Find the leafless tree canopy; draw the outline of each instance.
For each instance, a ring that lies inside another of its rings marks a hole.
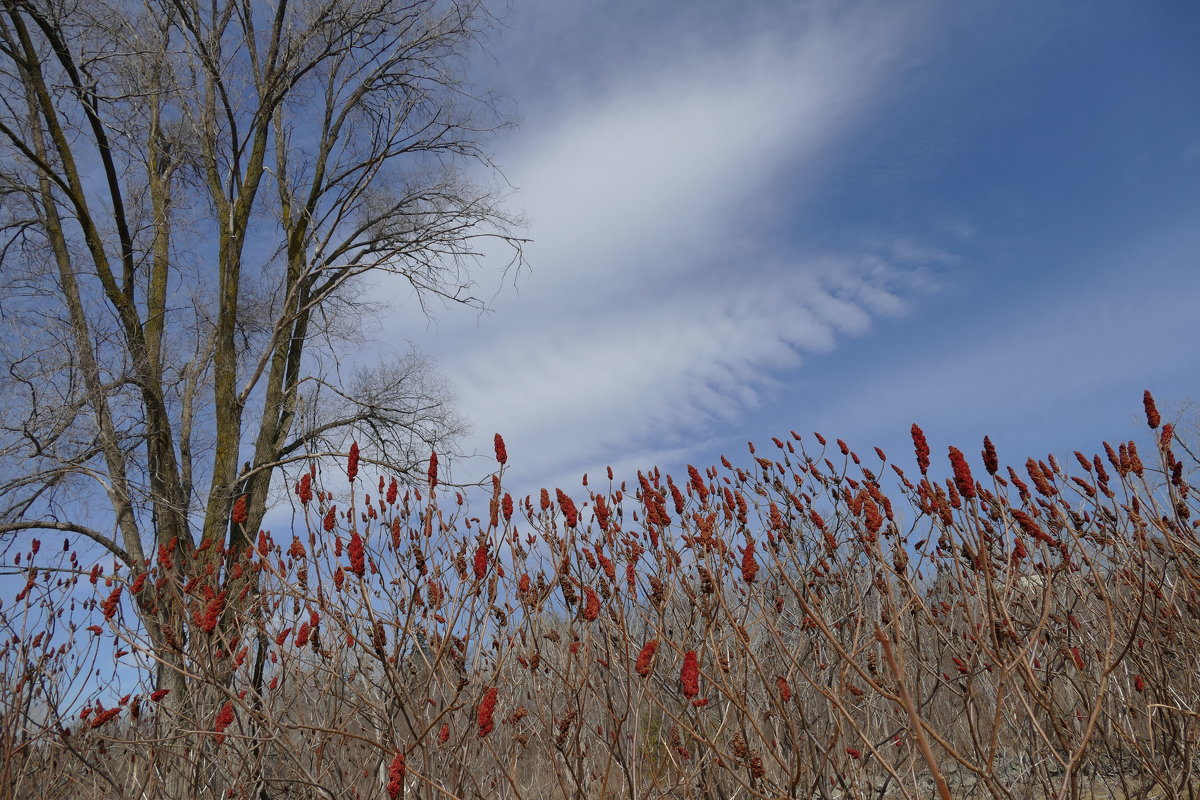
[[[403,470],[462,429],[432,368],[413,352],[355,375],[336,369],[337,345],[357,335],[366,292],[384,274],[406,282],[422,305],[447,302],[479,307],[470,271],[482,239],[500,239],[521,253],[493,190],[473,184],[463,169],[488,162],[484,139],[504,123],[493,101],[462,81],[463,64],[493,19],[478,0],[5,0],[0,23],[0,322],[3,326],[0,381],[0,534],[50,527],[91,537],[133,567],[173,540],[182,553],[218,542],[230,553],[247,543],[241,527],[228,525],[235,497],[247,496],[249,531],[258,530],[273,475],[289,458],[344,446],[351,432],[376,456]]]

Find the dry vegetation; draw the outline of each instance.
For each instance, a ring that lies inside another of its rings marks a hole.
[[[163,798],[167,775],[186,775],[188,798],[578,798],[980,797],[1200,797],[1200,675],[1200,547],[1186,466],[1196,462],[1146,397],[1153,447],[1127,442],[1064,465],[1052,458],[1003,469],[988,441],[975,469],[952,447],[948,463],[933,465],[921,430],[913,426],[919,472],[908,475],[877,450],[862,458],[842,443],[791,435],[747,460],[674,478],[651,471],[626,484],[585,479],[583,490],[515,500],[504,490],[504,444],[486,508],[474,511],[457,490],[437,485],[436,456],[425,487],[407,489],[358,465],[357,447],[332,482],[350,489],[335,499],[320,484],[316,465],[293,487],[304,519],[296,532],[264,534],[239,558],[165,548],[138,574],[80,563],[69,545],[32,544],[20,563],[28,582],[0,617],[0,797]],[[176,608],[175,658],[165,660],[137,622],[140,613]],[[182,664],[186,697],[155,691],[171,663]]]

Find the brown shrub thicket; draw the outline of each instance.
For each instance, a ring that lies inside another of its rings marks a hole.
[[[909,475],[878,450],[862,457],[842,442],[792,435],[746,461],[672,477],[652,470],[627,483],[585,478],[582,490],[513,499],[503,485],[504,453],[482,510],[437,481],[436,460],[419,490],[355,469],[348,491],[334,499],[309,471],[296,485],[302,529],[260,536],[231,568],[176,581],[177,554],[165,551],[137,575],[80,563],[70,547],[35,543],[21,554],[26,586],[4,607],[0,635],[0,770],[5,798],[161,798],[164,774],[186,771],[195,798],[520,798],[1195,797],[1200,795],[1200,550],[1188,454],[1146,398],[1153,445],[1126,442],[1064,464],[1052,457],[1003,468],[988,441],[976,467],[955,448],[938,464],[914,425],[918,472]],[[169,604],[191,623],[175,659],[161,661],[126,604]],[[157,671],[182,663],[188,696],[165,703]],[[256,597],[239,619],[226,618],[233,592]]]

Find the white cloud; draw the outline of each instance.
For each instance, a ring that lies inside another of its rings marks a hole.
[[[831,352],[839,336],[865,334],[873,319],[866,302],[853,291],[854,277],[865,270],[851,263],[828,263],[795,267],[733,287],[712,279],[657,296],[650,302],[570,317],[549,311],[550,321],[503,325],[497,336],[485,335],[477,345],[447,361],[459,385],[461,405],[482,434],[500,430],[509,441],[516,467],[528,476],[550,474],[566,469],[594,470],[611,460],[634,460],[648,466],[651,454],[669,446],[679,450],[713,423],[725,422],[756,406],[772,375],[800,364],[805,354]],[[873,303],[895,310],[903,307],[903,299],[882,285],[862,287]]]
[[[900,253],[803,256],[779,236],[782,196],[790,205],[819,188],[819,179],[843,137],[872,105],[911,41],[903,19],[875,12],[806,21],[805,27],[755,32],[714,51],[686,45],[631,62],[597,79],[593,90],[569,95],[569,103],[533,114],[502,160],[530,221],[532,273],[495,301],[496,314],[460,328],[443,322],[434,353],[459,387],[461,408],[483,441],[498,429],[508,438],[516,469],[530,480],[547,479],[565,470],[595,469],[608,459],[636,463],[641,454],[683,453],[707,426],[753,408],[778,371],[799,366],[806,354],[830,352],[840,336],[865,334],[875,317],[905,310],[898,265],[933,256],[908,242]]]

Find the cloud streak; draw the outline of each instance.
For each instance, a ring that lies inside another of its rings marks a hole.
[[[866,117],[912,45],[912,21],[881,14],[844,14],[836,18],[808,18],[798,27],[752,31],[714,51],[685,36],[674,47],[611,69],[590,90],[556,95],[569,101],[539,109],[500,156],[530,222],[532,274],[495,301],[496,314],[468,325],[443,323],[435,333],[434,353],[459,388],[461,409],[477,428],[481,445],[494,430],[504,432],[523,477],[534,481],[568,479],[608,462],[652,460],[665,453],[685,453],[709,427],[755,407],[779,370],[794,369],[815,354],[828,354],[844,336],[864,335],[879,316],[904,313],[915,282],[904,259],[863,252],[801,253],[789,237],[797,195],[816,195],[844,137]]]
[[[680,447],[710,424],[728,420],[756,404],[775,371],[798,367],[807,354],[830,353],[841,336],[863,334],[871,327],[874,312],[902,307],[900,297],[879,285],[878,265],[838,263],[790,269],[767,281],[723,288],[703,284],[674,292],[640,308],[586,316],[571,325],[561,319],[552,324],[549,335],[538,329],[508,331],[454,363],[462,405],[482,427],[489,423],[516,444],[530,470],[553,471],[577,466],[581,471],[640,450],[647,457],[660,447]]]

